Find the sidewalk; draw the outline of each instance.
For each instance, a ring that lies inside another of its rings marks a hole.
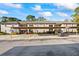
[[[52,35],[44,36],[35,35],[31,34],[33,35],[0,35],[0,40],[39,40],[40,38],[40,40],[53,39],[64,39],[73,38],[71,39],[75,38],[79,38],[79,35],[72,35],[61,37],[56,35]]]

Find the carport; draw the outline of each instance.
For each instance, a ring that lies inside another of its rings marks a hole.
[[[67,29],[66,27],[11,27],[14,29],[19,29],[20,32],[24,31],[23,34],[24,32],[29,33],[28,29],[29,30],[34,29],[53,29],[58,30],[63,28]],[[69,27],[68,29],[77,28],[79,27]]]

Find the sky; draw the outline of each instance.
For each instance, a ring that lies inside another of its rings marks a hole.
[[[11,17],[15,17],[22,20],[26,20],[26,16],[29,15],[33,15],[37,18],[40,17],[44,17],[49,21],[62,21],[66,19],[70,20],[71,19],[71,15],[74,13],[75,7],[76,9],[79,5],[78,3],[70,3],[72,4],[68,3],[0,3],[0,17],[5,16]]]

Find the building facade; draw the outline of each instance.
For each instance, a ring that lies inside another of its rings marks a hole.
[[[36,21],[32,22],[33,21],[28,21],[22,22],[24,21],[21,21],[17,22],[9,22],[1,23],[1,32],[3,32],[11,34],[13,32],[20,34],[34,33],[45,33],[51,31],[49,32],[53,32],[57,30],[62,30],[64,32],[77,32],[77,27],[78,23],[70,22],[63,22],[62,20],[62,22],[48,21],[43,21],[45,22],[39,21],[41,22]]]

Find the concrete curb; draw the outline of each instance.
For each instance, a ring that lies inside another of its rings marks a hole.
[[[19,39],[7,40],[3,39],[5,40],[0,40],[0,42],[5,41],[38,41],[51,40],[74,40],[79,38],[77,37],[66,37],[60,38],[62,37],[58,38],[42,38],[38,39],[40,38],[36,39],[32,38],[33,39]]]

